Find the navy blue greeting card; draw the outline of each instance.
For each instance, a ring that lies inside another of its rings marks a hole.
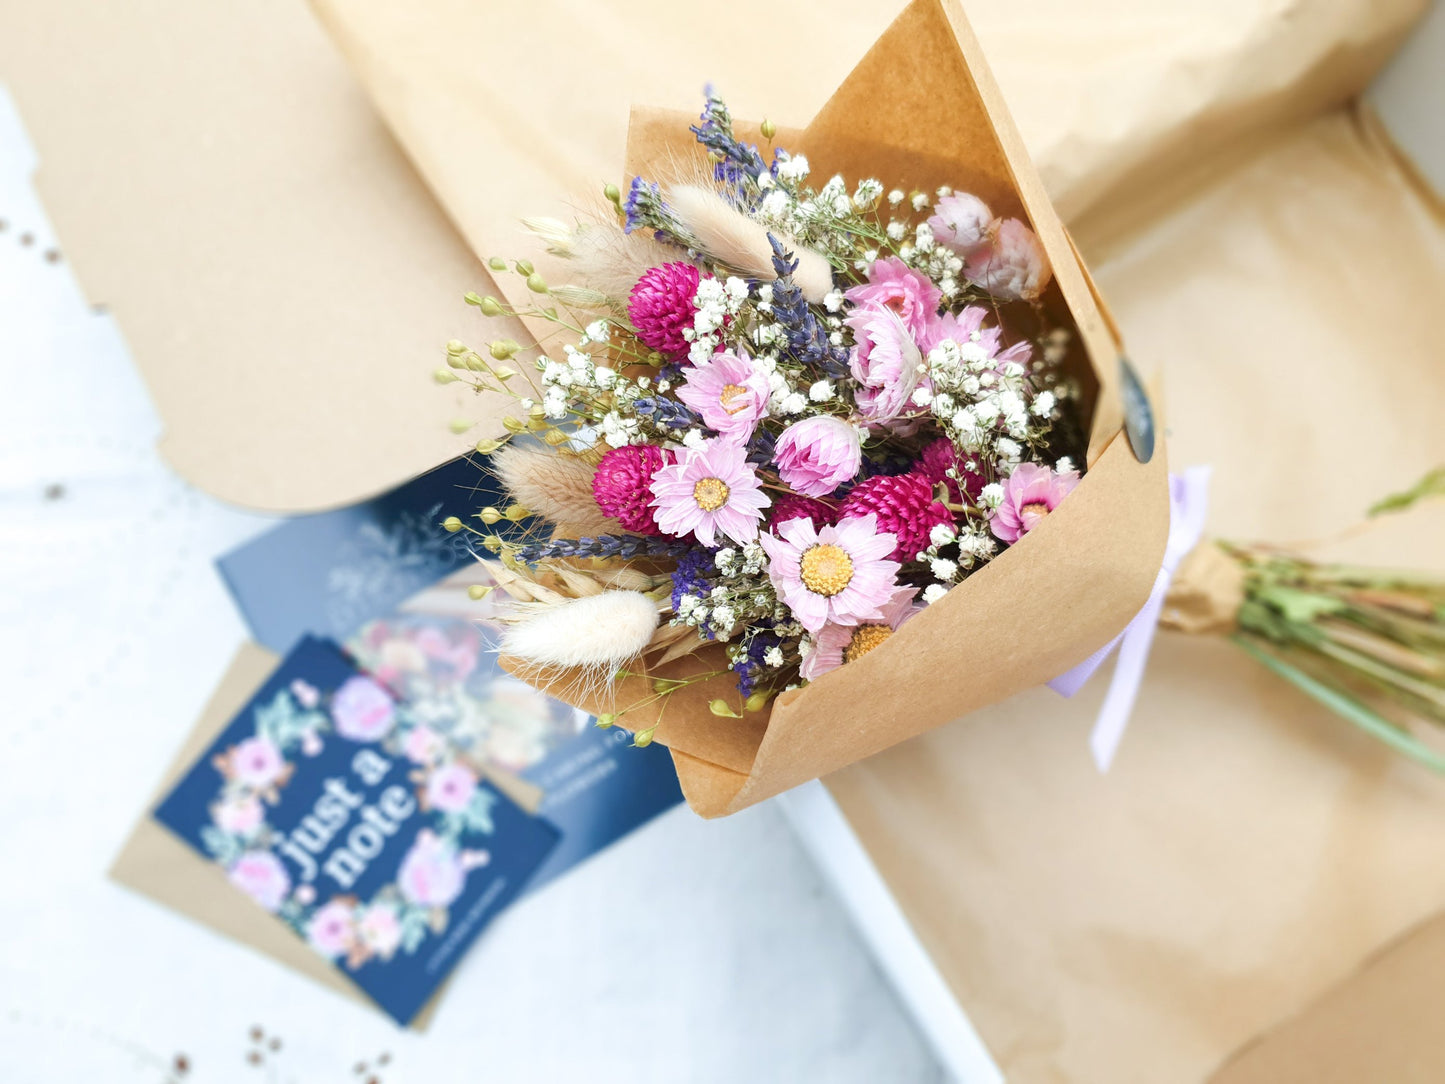
[[[596,730],[586,716],[503,673],[496,664],[494,635],[467,615],[397,612],[404,602],[466,565],[476,566],[475,583],[485,578],[469,548],[468,533],[448,534],[440,525],[449,514],[464,518],[480,507],[508,503],[480,457],[457,459],[374,499],[355,506],[291,519],[223,557],[217,564],[257,640],[281,652],[306,633],[328,636],[344,643],[360,665],[408,703],[412,716],[462,747],[476,764],[524,777],[544,788],[543,815],[563,831],[564,839],[531,884],[537,887],[683,800],[669,753],[663,746],[632,747],[624,732]]]
[[[332,643],[307,636],[154,812],[158,820],[227,871],[228,879],[340,968],[400,1024],[409,1023],[488,922],[515,897],[558,842],[556,828],[522,810],[486,782],[442,733],[415,720],[381,683],[361,671]]]

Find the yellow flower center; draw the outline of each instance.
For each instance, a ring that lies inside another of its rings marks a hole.
[[[857,627],[843,653],[844,664],[852,662],[878,647],[892,635],[893,630],[887,625],[868,624]]]
[[[840,547],[833,544],[817,544],[803,552],[800,563],[800,578],[805,587],[816,594],[829,597],[839,594],[847,587],[853,578],[854,568],[850,556]]]
[[[719,396],[720,404],[727,414],[736,414],[746,409],[748,405],[744,398],[748,393],[748,389],[743,386],[729,383],[722,388]]]
[[[1023,505],[1020,509],[1020,517],[1027,524],[1031,526],[1047,516],[1050,511],[1049,506],[1042,502],[1032,502]]]
[[[694,500],[699,508],[707,512],[714,512],[721,508],[727,503],[730,493],[729,487],[719,478],[710,477],[698,480],[694,487]]]

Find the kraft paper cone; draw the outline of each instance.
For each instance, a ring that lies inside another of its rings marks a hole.
[[[1119,352],[1091,285],[1027,155],[957,0],[916,0],[899,16],[804,131],[779,131],[777,143],[807,155],[815,176],[878,177],[888,186],[931,191],[944,183],[980,195],[1000,214],[1023,214],[1038,233],[1056,273],[1045,300],[1056,318],[1076,328],[1081,348],[1072,359],[1093,408],[1088,469],[1080,485],[1046,522],[905,625],[884,646],[800,689],[782,693],[766,711],[723,720],[707,709],[712,699],[736,703],[735,677],[727,672],[621,716],[620,723],[637,731],[655,726],[654,740],[670,746],[689,806],[706,818],[727,815],[1059,675],[1106,643],[1139,611],[1157,576],[1170,522],[1163,449],[1147,464],[1138,463],[1121,432],[1122,414],[1116,387]],[[689,154],[688,118],[661,110],[635,110],[629,132],[627,173],[666,179]],[[593,713],[619,710],[646,699],[652,679],[726,670],[721,647],[708,647],[692,658],[622,679],[614,688],[581,699]],[[575,672],[525,674],[565,700],[587,685]],[[901,77],[895,60],[909,55],[908,77]],[[967,674],[967,682],[939,680],[946,674]]]

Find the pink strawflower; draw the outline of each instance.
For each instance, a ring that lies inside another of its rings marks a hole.
[[[903,585],[895,588],[875,620],[853,626],[830,624],[817,633],[810,648],[805,648],[800,668],[801,676],[810,681],[849,662],[855,661],[887,640],[893,632],[922,608],[914,603],[918,588]]]
[[[1025,463],[1018,466],[1003,485],[1003,499],[991,516],[990,527],[993,534],[1005,543],[1014,543],[1044,519],[1079,483],[1079,474],[1074,471],[1059,473],[1037,464]]]
[[[860,481],[849,493],[840,509],[840,518],[857,518],[871,513],[876,514],[878,529],[895,535],[897,543],[889,558],[904,563],[914,560],[929,544],[930,533],[935,526],[953,523],[953,516],[944,505],[934,498],[933,483],[921,473],[910,472],[899,476],[877,476]]]
[[[848,289],[843,296],[855,306],[862,308],[885,308],[897,315],[910,335],[917,341],[929,321],[937,312],[942,296],[941,290],[926,276],[908,267],[896,256],[874,261],[867,271],[868,282]]]
[[[1051,276],[1050,264],[1037,235],[1022,221],[1010,218],[1000,222],[993,242],[975,251],[966,262],[963,276],[995,297],[1005,300],[1035,300],[1040,297]]]
[[[629,445],[609,450],[600,460],[593,476],[592,487],[595,501],[604,514],[616,518],[626,530],[643,535],[661,535],[652,508],[650,486],[655,472],[674,461],[673,453],[652,445]]]
[[[860,385],[855,390],[855,402],[864,421],[876,424],[892,422],[904,414],[918,412],[911,402],[911,396],[923,377],[923,349],[915,336],[926,335],[938,318],[930,314],[915,333],[910,331],[896,312],[887,307],[869,305],[855,308],[843,322],[853,332],[854,342],[849,358],[850,370]]]
[[[988,206],[976,196],[966,193],[957,193],[939,199],[935,205],[935,214],[927,220],[937,242],[945,245],[958,255],[966,258],[979,248],[992,242],[998,224]]]
[[[446,813],[460,813],[469,806],[477,790],[478,782],[476,774],[463,764],[454,762],[438,768],[428,777],[425,789],[426,807]]]
[[[941,437],[924,447],[915,468],[935,484],[942,482],[946,485],[951,501],[962,504],[966,496],[969,503],[976,504],[985,482],[981,476],[965,467],[968,459],[960,454],[949,438]],[[950,467],[954,470],[961,483],[948,473]]]
[[[859,518],[847,518],[834,525],[816,528],[805,518],[794,518],[778,526],[775,533],[760,535],[759,541],[769,557],[769,575],[779,596],[805,628],[815,635],[830,623],[850,626],[878,619],[895,586],[899,564],[887,558],[898,542],[892,534],[878,531],[876,517],[870,514]]]
[[[760,419],[766,414],[770,388],[768,377],[749,357],[732,351],[716,353],[704,364],[684,369],[684,383],[676,392],[677,398],[700,414],[705,424],[723,436],[744,443],[750,438]]]
[[[763,510],[770,505],[753,468],[747,461],[745,447],[718,437],[684,452],[680,461],[655,471],[651,484],[657,525],[663,533],[679,537],[692,533],[705,547],[715,545],[717,535],[721,534],[737,542],[746,542],[756,538]]]
[[[827,415],[814,415],[788,426],[777,439],[773,460],[784,483],[797,492],[807,496],[820,497],[829,495],[842,484],[853,479],[860,469],[862,457],[860,438],[855,428],[839,418]]]
[[[687,263],[675,262],[648,269],[633,287],[629,296],[628,313],[639,339],[649,347],[671,357],[686,356],[691,344],[682,334],[683,330],[692,328],[695,315],[694,299],[702,275],[696,267]]]
[[[398,887],[404,899],[424,907],[449,907],[461,894],[465,887],[466,871],[456,850],[451,844],[428,828],[423,828],[419,833],[399,866],[397,878]]]
[[[795,494],[785,494],[774,502],[770,525],[775,528],[782,523],[795,518],[804,518],[810,521],[815,528],[834,523],[838,516],[837,510],[821,500]]]

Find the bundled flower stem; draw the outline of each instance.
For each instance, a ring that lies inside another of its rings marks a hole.
[[[1244,571],[1244,598],[1237,615],[1238,629],[1231,638],[1261,663],[1377,739],[1433,770],[1445,772],[1445,757],[1416,736],[1411,729],[1423,723],[1445,725],[1445,579],[1410,573],[1321,564],[1264,549],[1224,546]]]

